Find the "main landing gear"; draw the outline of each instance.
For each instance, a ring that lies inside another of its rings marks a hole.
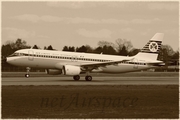
[[[92,76],[87,75],[85,78],[86,81],[92,81]]]
[[[90,71],[87,71],[86,74],[85,80],[88,81],[92,81],[92,76],[89,75]]]
[[[78,79],[79,81],[80,77],[79,75],[75,75],[74,77],[73,75],[73,79],[77,81]]]
[[[30,71],[30,67],[26,67],[27,74],[26,72],[25,77],[28,78],[30,77],[29,73]]]
[[[92,81],[92,76],[87,75],[86,77],[85,75],[85,80],[88,81]],[[73,79],[77,81],[81,78],[80,77],[79,75],[75,75],[74,77],[73,75]]]

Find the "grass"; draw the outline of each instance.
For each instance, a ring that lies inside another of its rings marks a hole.
[[[21,119],[30,118],[178,118],[179,112],[179,85],[162,85],[160,86],[156,85],[152,86],[144,85],[143,86],[137,85],[125,85],[127,86],[120,85],[114,86],[111,85],[107,86],[2,86],[2,118],[23,118]]]

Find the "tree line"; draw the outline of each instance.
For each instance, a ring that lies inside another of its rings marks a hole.
[[[69,46],[64,46],[62,50],[63,51],[80,52],[89,53],[104,54],[115,55],[128,56],[132,56],[136,54],[141,50],[139,49],[133,48],[132,43],[130,41],[123,39],[119,39],[115,41],[117,42],[115,43],[104,41],[99,41],[98,43],[98,47],[94,48],[90,47],[92,46],[87,45],[83,45],[79,47]]]
[[[88,45],[83,45],[79,47],[71,46],[64,46],[62,50],[63,51],[80,52],[90,53],[105,54],[115,55],[130,56],[137,54],[140,50],[138,49],[133,48],[132,44],[131,42],[124,39],[118,39],[115,44],[110,42],[104,41],[99,41],[98,43],[98,47],[94,48]],[[11,41],[7,41],[6,43],[2,45],[1,50],[2,48],[2,52],[1,56],[4,57],[6,57],[18,50],[21,49],[31,48],[34,49],[41,49],[38,45],[34,45],[32,48],[30,45],[28,45],[26,41],[18,38],[15,42]],[[54,49],[53,49],[52,45],[48,45],[50,46],[44,46],[43,50],[56,50]]]
[[[83,45],[79,47],[71,46],[67,46],[67,45],[63,47],[62,51],[79,52],[89,53],[102,54],[116,55],[127,56],[133,56],[137,54],[140,50],[141,49],[134,48],[131,42],[131,41],[124,39],[117,39],[114,43],[106,41],[99,41],[97,45],[97,47],[93,48],[91,46],[87,45]],[[30,48],[35,49],[41,49],[38,45],[34,45],[33,47],[29,45],[28,45],[26,41],[18,38],[15,42],[11,41],[7,41],[6,43],[2,45],[1,50],[1,58],[2,60],[16,51],[20,49]],[[167,45],[162,45],[160,49],[160,54],[159,52],[158,60],[160,60],[164,62],[166,66],[172,64],[173,64],[177,65],[179,60],[179,50],[175,51],[173,50],[171,46]],[[48,45],[50,46],[44,46],[44,48],[42,49],[48,50],[56,50],[54,49],[53,49],[52,45]],[[5,63],[3,61],[2,63],[2,67],[3,67]]]

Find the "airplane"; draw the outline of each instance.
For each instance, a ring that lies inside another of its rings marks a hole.
[[[73,76],[74,81],[75,80],[79,80],[80,78],[80,74],[86,73],[85,80],[87,81],[91,81],[93,77],[89,74],[94,72],[99,73],[117,73],[115,74],[130,72],[139,71],[156,67],[163,65],[162,61],[157,60],[158,54],[160,50],[162,42],[164,35],[163,33],[156,33],[141,50],[139,53],[134,56],[129,57],[129,56],[108,55],[102,54],[80,53],[76,52],[54,51],[49,50],[31,49],[24,49],[18,50],[11,55],[7,57],[7,62],[10,64],[17,66],[21,66],[26,67],[27,72],[25,75],[26,78],[30,77],[29,72],[31,67],[32,68],[41,68],[45,69],[47,74],[54,75],[62,74],[65,75]]]

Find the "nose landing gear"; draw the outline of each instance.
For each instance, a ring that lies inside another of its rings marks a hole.
[[[30,77],[29,73],[30,71],[30,67],[26,67],[26,71],[27,73],[25,75],[26,78],[29,78]]]

